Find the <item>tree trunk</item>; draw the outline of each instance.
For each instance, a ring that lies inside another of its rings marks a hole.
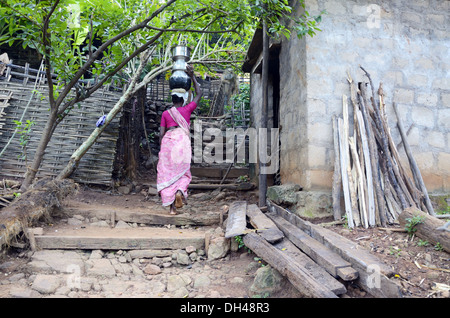
[[[422,239],[427,241],[432,244],[435,245],[439,243],[445,251],[450,252],[450,230],[445,228],[445,222],[422,211],[415,208],[411,207],[402,211],[398,218],[400,225],[405,228],[409,226],[409,219],[419,216],[421,220],[415,227],[415,234]]]
[[[40,166],[45,153],[45,150],[52,136],[55,129],[55,124],[57,117],[57,109],[53,109],[50,113],[45,127],[43,131],[37,148],[31,165],[29,168],[28,166],[26,171],[25,178],[21,186],[21,191],[26,191],[31,184],[32,184]]]

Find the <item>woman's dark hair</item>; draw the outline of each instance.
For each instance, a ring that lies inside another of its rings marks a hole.
[[[172,101],[174,104],[182,102],[181,103],[185,102],[184,101],[183,97],[180,97],[176,95],[172,95]]]

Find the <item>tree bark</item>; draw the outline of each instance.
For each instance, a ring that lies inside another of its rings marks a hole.
[[[27,167],[27,169],[24,180],[21,186],[21,191],[26,191],[33,182],[35,178],[40,166],[45,153],[45,150],[52,136],[55,129],[54,124],[56,120],[57,116],[57,109],[52,109],[46,123],[46,125],[43,131],[37,148],[31,165],[30,167]]]
[[[447,228],[447,230],[444,228],[445,222],[435,217],[431,216],[424,212],[416,208],[411,207],[404,210],[400,214],[398,218],[400,225],[405,228],[408,227],[409,219],[416,217],[420,217],[422,221],[415,225],[415,235],[425,240],[434,245],[439,243],[445,251],[450,252],[450,229]]]

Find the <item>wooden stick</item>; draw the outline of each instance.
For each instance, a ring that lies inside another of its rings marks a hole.
[[[354,165],[356,167],[357,177],[358,182],[360,210],[362,222],[365,228],[368,228],[368,216],[365,203],[364,187],[363,178],[362,179],[363,174],[361,169],[360,162],[355,143],[354,139],[351,136],[349,139],[350,150],[351,149],[353,155]]]
[[[373,185],[375,189],[376,197],[376,204],[378,213],[375,215],[379,217],[382,226],[385,226],[386,224],[384,216],[385,210],[385,204],[383,195],[381,191],[379,180],[380,180],[378,166],[378,154],[376,150],[375,139],[369,119],[368,114],[364,100],[365,94],[364,95],[365,90],[364,83],[360,88],[361,94],[358,94],[361,112],[366,130],[369,148],[370,160],[371,167],[373,175]]]
[[[348,142],[349,138],[349,134],[348,107],[347,96],[343,94],[343,129],[344,134],[343,138],[344,142],[344,149],[347,162],[346,161],[346,166],[348,177],[348,184],[351,198],[352,214],[353,219],[355,226],[359,226],[361,224],[358,209],[357,197],[355,188],[355,184],[353,179],[350,158],[350,151]]]
[[[346,170],[348,160],[346,156],[344,141],[343,121],[342,118],[338,118],[339,139],[341,168],[342,184],[344,196],[345,207],[345,211],[347,218],[348,225],[350,228],[354,227],[352,212],[352,207],[349,188],[349,182],[348,178],[347,169]]]
[[[333,182],[332,189],[333,211],[333,216],[335,221],[339,221],[342,217],[341,204],[341,184],[342,180],[341,175],[340,161],[339,144],[339,134],[337,126],[337,119],[334,115],[332,121],[333,127],[334,149],[335,154],[334,167]]]
[[[358,125],[362,141],[363,150],[364,154],[366,176],[366,180],[368,200],[368,205],[367,209],[368,213],[368,223],[371,227],[376,225],[375,218],[375,212],[376,214],[375,205],[375,201],[373,183],[372,170],[372,166],[370,160],[370,155],[369,146],[367,138],[366,130],[360,109],[357,112]]]
[[[428,194],[427,190],[422,178],[420,171],[414,158],[411,149],[407,140],[406,136],[399,114],[397,107],[395,103],[393,103],[393,107],[397,118],[397,123],[403,143],[405,151],[407,155],[410,165],[412,171],[415,177],[416,184],[423,193],[424,195],[425,204],[429,214],[434,216],[435,213],[430,200]]]

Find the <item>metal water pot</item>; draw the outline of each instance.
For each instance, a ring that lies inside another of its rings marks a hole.
[[[172,70],[172,74],[169,80],[169,85],[170,89],[177,89],[181,88],[187,91],[191,88],[191,79],[185,72],[187,64],[190,58],[190,48],[186,46],[182,45],[178,45],[172,48],[172,57],[173,63]]]

